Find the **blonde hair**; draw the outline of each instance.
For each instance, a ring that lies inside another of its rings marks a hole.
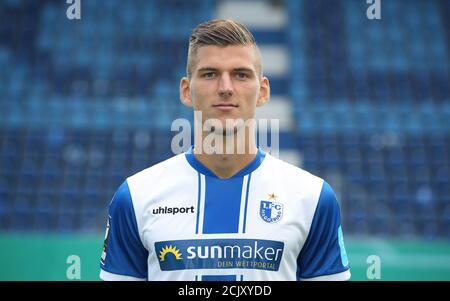
[[[257,71],[262,75],[261,57],[260,52],[253,35],[244,25],[234,20],[215,19],[200,24],[193,30],[189,40],[189,44],[186,73],[189,78],[191,77],[196,54],[199,48],[205,46],[224,46],[222,47],[233,45],[254,46],[258,56]]]

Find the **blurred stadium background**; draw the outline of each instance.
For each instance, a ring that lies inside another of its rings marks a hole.
[[[237,19],[250,26],[263,52],[266,75],[270,76],[273,96],[270,103],[258,112],[259,117],[281,118],[280,157],[328,180],[337,192],[341,204],[345,239],[354,280],[367,280],[368,256],[377,254],[381,261],[381,280],[450,280],[450,87],[450,0],[382,0],[380,20],[368,20],[365,13],[369,5],[365,0],[341,1],[312,0],[242,1],[143,0],[137,1],[81,1],[81,20],[67,20],[65,0],[1,0],[0,8],[0,280],[66,280],[67,256],[78,255],[81,260],[81,280],[97,280],[108,205],[115,190],[125,177],[171,156],[170,142],[175,133],[170,131],[171,122],[177,118],[191,118],[191,111],[179,103],[178,88],[179,78],[184,75],[188,35],[198,23],[214,17]]]

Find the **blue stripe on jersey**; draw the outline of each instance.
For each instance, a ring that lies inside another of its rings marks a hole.
[[[200,211],[201,193],[201,175],[202,174],[198,173],[198,198],[197,209],[196,226],[196,234],[198,234],[199,224]]]
[[[243,176],[250,174],[247,185],[245,211],[243,214],[246,214],[251,173],[259,167],[265,158],[265,152],[259,148],[253,161],[229,179],[221,179],[196,159],[193,150],[193,146],[184,154],[188,162],[198,173],[205,174],[205,203],[203,215],[203,233],[237,233],[239,230],[239,222],[240,206],[243,182]],[[198,208],[200,208],[201,190],[201,179],[199,174],[198,182]],[[197,215],[196,235],[198,234],[199,224],[199,216]]]
[[[327,275],[335,274],[343,272],[349,268],[348,263],[344,257],[346,257],[343,245],[343,235],[339,233],[340,225],[340,208],[334,192],[328,183],[324,181],[322,189],[308,236],[302,249],[297,259],[297,279],[310,278]]]
[[[251,172],[248,177],[247,185],[246,189],[245,206],[244,212],[243,229],[243,233],[245,233],[246,229],[246,223],[247,209],[248,203],[249,189],[251,178]]]
[[[200,173],[205,175],[205,200],[203,216],[203,233],[207,234],[218,233],[239,233],[239,224],[240,208],[244,176],[249,174],[246,190],[243,231],[245,232],[246,215],[247,209],[249,186],[250,185],[251,173],[259,167],[265,158],[265,152],[259,149],[254,160],[241,170],[229,179],[221,179],[195,158],[193,151],[193,146],[191,146],[185,155],[188,162],[199,174],[198,179],[198,207],[200,210],[201,190],[201,178]],[[208,281],[237,281],[237,275],[204,275],[201,280]],[[198,209],[196,231],[198,235],[199,221],[199,211]],[[243,280],[243,276],[241,276],[241,281]]]
[[[203,226],[203,233],[207,234],[218,233],[238,233],[239,229],[239,218],[243,181],[243,177],[234,177],[230,179],[222,179],[215,177],[205,177],[205,200]]]
[[[128,185],[125,180],[116,192],[109,206],[109,228],[104,248],[105,248],[106,255],[104,259],[101,263],[101,269],[111,273],[130,276],[140,278],[147,278],[147,264],[148,252],[142,244],[139,233],[134,209]]]
[[[236,275],[202,275],[202,281],[236,281]]]

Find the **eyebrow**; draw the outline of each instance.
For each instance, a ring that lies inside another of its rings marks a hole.
[[[209,67],[204,67],[199,69],[198,68],[198,72],[206,72],[211,71],[215,71],[219,70],[217,68]]]
[[[233,69],[234,72],[248,72],[253,73],[254,71],[254,70],[249,68],[243,67],[239,68]],[[256,74],[256,71],[255,72]]]
[[[233,72],[248,72],[253,73],[254,71],[253,69],[245,67],[240,67],[233,69]],[[203,67],[199,69],[198,68],[198,72],[207,72],[216,71],[220,70],[218,68],[210,67]]]

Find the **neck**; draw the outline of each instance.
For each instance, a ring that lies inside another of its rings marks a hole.
[[[195,158],[210,170],[217,176],[222,179],[230,178],[252,162],[256,157],[258,150],[255,139],[255,135],[246,131],[240,135],[239,130],[238,132],[228,136],[214,134],[213,138],[209,137],[213,133],[199,135],[201,140],[199,140],[196,134],[196,144],[193,151]],[[208,147],[208,142],[214,139],[214,147]]]

